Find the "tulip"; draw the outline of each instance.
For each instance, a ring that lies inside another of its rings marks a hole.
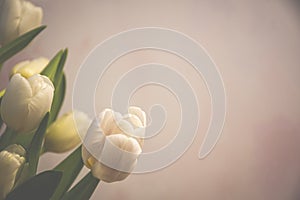
[[[45,58],[41,57],[42,58],[38,58],[31,61],[23,61],[19,63],[14,66],[11,72],[11,76],[17,73],[20,73],[23,77],[28,78],[32,76],[33,75],[41,73],[44,68],[46,67],[49,62],[49,60]]]
[[[110,109],[105,109],[93,122],[87,132],[82,149],[82,157],[85,165],[91,170],[94,177],[106,182],[112,182],[124,180],[133,170],[137,162],[138,157],[142,151],[141,149],[143,142],[142,136],[143,137],[146,124],[146,117],[144,111],[137,107],[130,107],[128,110],[128,114],[123,116],[119,113],[115,112]]]
[[[48,77],[38,74],[34,75],[27,79],[19,74],[16,74],[12,76],[5,93],[2,98],[1,107],[1,115],[2,119],[6,124],[9,127],[18,132],[28,132],[36,129],[40,123],[45,114],[50,110],[53,98],[54,88],[53,84]]]
[[[62,153],[70,150],[74,148],[82,142],[80,136],[85,135],[89,127],[91,121],[85,113],[77,111],[73,111],[75,112],[70,112],[65,114],[59,118],[53,123],[49,126],[46,132],[45,137],[44,145],[45,151],[53,152],[58,153]]]
[[[13,40],[19,36],[41,25],[42,18],[43,14],[42,8],[38,7],[27,1],[23,0],[0,0],[0,42],[2,45],[7,43]]]
[[[4,150],[0,152],[0,200],[1,200],[5,199],[6,195],[11,191],[16,181],[16,176],[19,171],[20,168],[21,170],[23,163],[24,165],[25,160],[24,155],[25,157],[25,151],[23,147],[19,145],[14,145],[9,146]]]

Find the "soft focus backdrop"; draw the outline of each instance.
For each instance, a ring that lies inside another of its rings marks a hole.
[[[62,111],[69,111],[72,107],[72,87],[80,65],[93,47],[114,34],[133,28],[149,26],[170,28],[185,33],[203,45],[218,66],[225,83],[227,98],[227,117],[223,133],[214,151],[204,160],[198,160],[198,152],[208,126],[211,113],[208,93],[201,77],[196,75],[191,66],[176,56],[161,52],[148,50],[136,52],[123,57],[113,64],[97,87],[96,106],[98,111],[109,105],[103,96],[110,95],[114,85],[122,74],[137,65],[149,62],[168,64],[186,76],[197,93],[202,116],[198,134],[190,149],[174,164],[159,171],[146,174],[132,175],[123,182],[110,184],[101,183],[91,199],[130,200],[176,199],[235,200],[267,200],[295,200],[300,198],[300,88],[300,65],[299,61],[300,49],[300,4],[296,1],[223,1],[219,0],[207,1],[172,1],[111,1],[89,0],[82,1],[72,0],[35,0],[34,2],[44,8],[44,23],[49,27],[37,38],[33,44],[6,65],[0,79],[5,79],[11,66],[21,60],[43,56],[50,58],[61,48],[68,47],[70,52],[66,67],[68,85],[67,94]],[[173,96],[161,88],[153,86],[140,91],[132,98],[131,103],[149,109],[151,104],[160,103],[166,106],[168,114],[167,124],[160,134],[146,142],[145,151],[151,151],[163,146],[174,136],[179,120],[177,103]],[[46,154],[42,157],[39,169],[44,170],[55,166],[65,155]]]

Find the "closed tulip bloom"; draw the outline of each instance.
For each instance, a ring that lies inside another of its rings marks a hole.
[[[48,77],[38,74],[34,75],[27,79],[19,74],[16,74],[12,76],[5,93],[2,98],[1,107],[1,115],[2,119],[6,124],[9,127],[19,132],[28,132],[36,129],[44,116],[50,110],[53,98],[54,91],[54,87],[52,83]]]
[[[146,117],[144,111],[137,107],[130,107],[128,110],[128,114],[123,116],[119,113],[115,112],[110,109],[105,109],[93,122],[87,132],[82,149],[82,157],[86,166],[91,169],[93,176],[105,182],[112,182],[124,180],[134,168],[137,162],[138,157],[142,151],[141,148],[143,141],[142,137],[143,137],[146,124]]]
[[[41,57],[30,61],[23,61],[19,63],[14,66],[11,72],[11,76],[17,73],[20,73],[23,77],[28,78],[32,76],[33,75],[41,73],[44,68],[46,67],[49,62],[50,61],[46,58]]]
[[[42,9],[39,7],[37,7],[30,2],[23,0],[0,0],[0,42],[2,45],[7,43],[32,29],[37,27],[41,25],[43,13]]]
[[[1,200],[5,199],[6,195],[10,192],[14,185],[16,180],[16,176],[19,170],[24,163],[25,161],[25,151],[23,147],[19,145],[11,145],[4,150],[0,152],[0,200]]]
[[[45,151],[53,152],[58,153],[62,153],[70,150],[74,148],[80,144],[81,140],[80,136],[85,135],[88,129],[91,122],[89,118],[85,113],[77,111],[73,111],[75,112],[70,112],[65,114],[59,118],[53,123],[49,126],[46,132],[44,144]]]

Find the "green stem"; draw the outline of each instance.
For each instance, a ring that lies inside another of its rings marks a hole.
[[[75,200],[90,199],[100,180],[94,177],[90,171],[84,178],[83,178],[67,193],[65,195],[62,199],[63,200]]]

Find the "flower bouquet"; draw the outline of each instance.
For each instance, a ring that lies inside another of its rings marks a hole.
[[[54,200],[64,199],[85,200],[90,198],[97,186],[100,180],[107,182],[121,181],[128,176],[136,164],[143,142],[142,137],[146,124],[145,114],[139,107],[129,107],[128,114],[122,115],[110,109],[106,109],[102,112],[92,121],[85,113],[78,111],[72,111],[58,117],[64,99],[66,88],[66,77],[64,73],[64,67],[67,57],[68,49],[59,51],[50,61],[45,58],[38,58],[34,60],[21,62],[12,68],[8,86],[0,92],[1,113],[0,122],[1,129],[0,136],[0,199],[13,200],[23,199]],[[44,30],[47,26],[40,26],[42,18],[42,9],[27,1],[21,0],[0,0],[0,70],[4,63],[26,47],[30,42]],[[47,152],[62,153],[75,149],[72,153],[54,168],[37,174],[37,169],[40,156]],[[84,165],[92,170],[76,184],[74,182]]]

